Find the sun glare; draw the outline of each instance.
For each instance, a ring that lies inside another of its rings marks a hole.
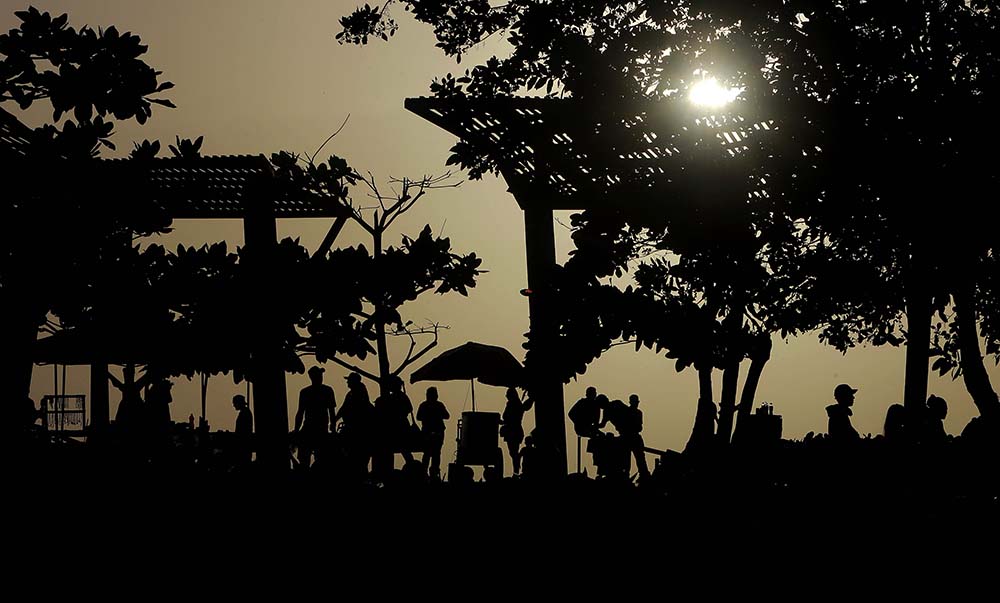
[[[690,101],[695,105],[712,108],[718,108],[723,106],[734,100],[740,93],[742,89],[736,88],[726,88],[719,84],[715,78],[707,78],[697,83],[691,87],[689,95]]]

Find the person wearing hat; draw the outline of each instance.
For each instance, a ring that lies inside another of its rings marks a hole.
[[[299,443],[298,450],[300,467],[306,468],[310,466],[312,456],[322,444],[336,416],[336,409],[334,389],[323,383],[324,368],[317,366],[312,366],[307,372],[312,383],[300,391],[298,410],[295,417],[295,424],[293,434],[298,437]]]
[[[825,407],[829,417],[828,434],[832,441],[845,442],[859,440],[860,436],[851,423],[852,410],[857,390],[846,384],[840,384],[834,389],[835,404]]]

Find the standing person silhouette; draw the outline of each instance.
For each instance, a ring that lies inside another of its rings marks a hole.
[[[424,442],[423,465],[423,472],[436,480],[440,478],[440,458],[446,429],[445,421],[451,418],[445,406],[438,398],[438,391],[436,387],[429,387],[426,391],[426,400],[420,404],[415,419],[421,423]]]
[[[851,442],[859,440],[860,436],[851,423],[852,409],[857,391],[848,384],[840,384],[834,389],[835,404],[827,406],[826,410],[829,418],[828,433],[831,440],[835,442]]]
[[[630,394],[629,399],[629,404],[625,426],[625,431],[621,434],[625,439],[626,445],[634,457],[640,481],[646,480],[649,476],[649,471],[645,456],[645,445],[641,434],[643,427],[643,415],[639,407],[639,398],[637,394]]]
[[[378,452],[373,460],[373,471],[377,473],[379,478],[384,480],[393,470],[395,453],[400,451],[406,464],[412,463],[414,459],[409,447],[410,416],[413,412],[412,403],[403,390],[403,380],[397,376],[390,376],[384,388],[384,393],[377,398],[374,403],[377,428],[379,432],[376,438]]]
[[[237,469],[244,469],[250,465],[252,460],[252,446],[253,418],[246,398],[240,394],[233,396],[233,407],[238,412],[235,424],[235,436],[234,449],[235,465]]]
[[[169,406],[173,401],[171,392],[173,384],[168,378],[157,378],[151,382],[146,398],[147,419],[151,429],[154,433],[168,432],[172,424],[172,420]]]
[[[523,402],[518,395],[516,388],[511,387],[506,390],[506,404],[501,417],[502,425],[500,429],[500,435],[506,444],[511,461],[514,474],[519,474],[521,469],[521,444],[524,439],[524,432],[522,424],[524,413],[531,408],[533,401],[529,398]]]
[[[608,436],[602,439],[599,449],[601,454],[595,454],[595,464],[598,468],[598,475],[602,475],[616,479],[627,479],[629,475],[632,447],[634,443],[634,434],[638,433],[633,425],[634,421],[632,409],[618,398],[607,403],[606,398],[602,395],[603,418],[598,427],[603,428],[610,422],[619,437]]]
[[[341,421],[341,429],[339,434],[343,439],[350,466],[356,477],[363,479],[367,472],[373,449],[371,441],[374,433],[375,409],[370,400],[369,393],[359,373],[353,372],[346,377],[348,390],[343,403],[335,418]]]
[[[324,368],[314,365],[307,372],[312,383],[300,391],[298,410],[296,414],[293,434],[298,437],[299,466],[305,470],[310,466],[312,457],[317,453],[323,444],[336,416],[335,390],[323,383]]]
[[[155,460],[159,461],[168,454],[172,443],[172,421],[170,411],[170,405],[173,401],[171,391],[173,383],[165,377],[159,377],[152,380],[146,395],[145,410],[145,420],[150,451]]]

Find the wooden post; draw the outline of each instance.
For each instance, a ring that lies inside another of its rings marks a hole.
[[[259,464],[267,471],[284,471],[288,469],[288,416],[285,374],[281,359],[279,326],[274,324],[271,300],[274,295],[290,295],[295,293],[275,291],[271,285],[274,280],[271,259],[277,246],[276,221],[271,200],[268,195],[269,188],[265,185],[258,188],[255,195],[245,201],[244,234],[248,267],[255,284],[251,298],[245,301],[256,308],[257,322],[246,327],[256,331],[250,352],[252,356],[249,374],[254,386],[255,404],[255,431]]]
[[[91,408],[90,427],[96,432],[102,431],[108,427],[110,416],[108,362],[93,362],[90,367],[90,404]]]
[[[556,353],[555,342],[557,331],[554,315],[557,309],[553,307],[551,287],[551,281],[556,264],[553,222],[553,210],[546,208],[529,207],[524,209],[528,286],[532,293],[529,298],[530,327],[533,341],[537,342],[539,353],[534,357],[544,359]],[[545,465],[551,468],[553,476],[566,476],[567,468],[564,400],[562,383],[553,369],[543,361],[529,367],[529,390],[534,402],[537,440],[540,448],[553,455]]]

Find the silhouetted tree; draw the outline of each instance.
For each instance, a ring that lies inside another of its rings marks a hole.
[[[425,177],[418,180],[400,179],[391,181],[392,194],[383,192],[372,175],[362,176],[339,157],[331,157],[326,163],[316,164],[311,158],[305,162],[288,152],[271,157],[279,175],[287,183],[340,204],[349,211],[350,219],[372,238],[371,252],[364,245],[328,251],[334,240],[328,239],[312,259],[318,272],[314,285],[326,288],[332,283],[336,285],[337,295],[317,295],[317,305],[305,323],[309,338],[306,346],[321,363],[330,360],[377,382],[383,387],[436,345],[441,326],[437,324],[419,326],[402,318],[401,309],[404,304],[431,290],[442,295],[454,291],[464,295],[474,284],[482,261],[473,253],[462,255],[452,252],[449,238],[435,237],[427,224],[416,238],[403,236],[400,247],[386,246],[385,237],[397,219],[408,211],[431,190],[458,185],[445,183],[451,175]],[[405,356],[394,368],[390,362],[388,340],[389,336],[406,337],[410,343]],[[373,352],[378,360],[378,371],[367,371],[341,357],[346,356],[363,360]],[[363,186],[375,207],[365,207],[354,202],[350,191],[353,186]],[[430,338],[424,343],[418,343],[418,337]]]
[[[821,105],[823,118],[816,129],[822,157],[816,176],[823,186],[811,225],[839,242],[838,254],[852,257],[861,271],[883,274],[883,285],[874,292],[855,286],[840,287],[832,315],[831,328],[841,348],[857,341],[897,343],[905,337],[907,349],[905,406],[921,406],[925,401],[933,312],[943,314],[950,299],[954,299],[955,323],[968,387],[982,414],[995,413],[1000,406],[983,368],[976,327],[977,294],[981,275],[976,273],[995,242],[981,216],[981,191],[996,187],[996,176],[981,148],[981,139],[995,135],[996,125],[990,114],[996,98],[1000,45],[995,41],[1000,15],[988,2],[901,1],[874,3],[857,1],[808,6],[797,56],[802,60],[790,68],[802,74],[793,84],[793,93]]]
[[[398,28],[389,15],[392,4],[402,4],[417,20],[434,25],[439,48],[460,60],[464,52],[493,34],[506,35],[514,50],[505,59],[493,58],[458,77],[447,76],[431,84],[435,96],[502,96],[544,88],[547,94],[591,98],[610,116],[643,95],[681,92],[698,72],[757,75],[742,81],[752,109],[749,119],[777,119],[789,152],[760,157],[769,192],[795,197],[796,205],[789,213],[816,244],[800,260],[816,269],[791,308],[800,313],[823,316],[821,338],[843,350],[863,342],[907,346],[906,403],[919,406],[925,398],[932,310],[942,311],[955,292],[956,325],[964,324],[967,385],[981,411],[999,407],[982,369],[974,318],[961,315],[976,308],[977,277],[959,266],[976,265],[990,253],[976,191],[993,189],[996,178],[979,143],[997,128],[989,113],[996,88],[998,9],[989,1],[890,0],[819,3],[806,0],[733,2],[718,0],[623,2],[552,2],[517,0],[503,4],[402,0],[360,10],[342,21],[341,42],[362,43]],[[495,144],[464,141],[455,146],[453,161],[469,169],[473,178],[496,168]]]
[[[508,58],[493,58],[457,78],[449,75],[431,84],[431,92],[440,98],[506,96],[545,88],[544,95],[574,97],[584,119],[596,114],[617,150],[648,147],[639,138],[652,132],[659,148],[671,149],[662,175],[638,176],[615,192],[624,197],[618,207],[590,211],[577,218],[577,254],[564,272],[560,286],[566,289],[562,333],[567,363],[577,371],[619,337],[668,351],[680,369],[695,363],[701,373],[702,395],[711,401],[711,371],[716,367],[724,369],[719,438],[728,442],[736,409],[739,365],[748,356],[753,358],[741,408],[749,410],[763,365],[769,357],[771,332],[797,333],[816,323],[815,316],[796,316],[784,309],[802,278],[796,265],[786,261],[782,279],[774,271],[772,254],[797,257],[795,249],[810,243],[795,227],[796,212],[790,186],[796,171],[809,168],[807,111],[776,111],[790,102],[777,87],[781,77],[771,35],[778,31],[787,38],[800,35],[798,13],[778,3],[668,2],[582,2],[438,3],[402,2],[418,20],[434,23],[440,48],[455,58],[491,34],[506,34],[513,48]],[[620,292],[592,283],[589,307],[575,302],[587,289],[570,283],[622,273],[637,250],[650,248],[680,256],[677,264],[646,263],[639,287]],[[497,169],[497,162],[515,151],[485,137],[458,142],[449,161],[468,169],[473,178]],[[710,76],[743,91],[737,107],[723,111],[700,109],[686,102],[690,86]],[[386,19],[389,3],[380,10],[363,9],[342,22],[341,41],[365,44],[367,35],[397,27]],[[737,134],[734,147],[719,143],[732,130]],[[641,128],[633,117],[644,111]],[[567,331],[582,324],[577,336]],[[611,133],[608,123],[621,125]],[[562,370],[563,379],[575,372]]]
[[[5,401],[27,397],[32,367],[31,350],[39,326],[44,322],[62,278],[79,271],[79,263],[86,263],[112,248],[120,251],[123,233],[145,233],[163,231],[170,223],[154,211],[134,207],[122,212],[130,200],[109,194],[104,203],[93,203],[82,191],[90,187],[90,194],[100,194],[99,185],[81,163],[97,155],[100,147],[114,148],[110,140],[114,120],[134,119],[142,124],[151,116],[153,103],[173,107],[170,101],[152,96],[172,87],[171,83],[158,81],[159,73],[140,59],[147,49],[133,33],[120,33],[115,27],[99,30],[69,28],[66,14],[55,18],[32,7],[16,13],[21,25],[0,36],[0,102],[11,102],[25,110],[38,101],[47,101],[52,106],[52,122],[34,130],[25,157],[6,181],[0,219],[0,314],[4,324],[5,360],[0,371],[0,397]]]

